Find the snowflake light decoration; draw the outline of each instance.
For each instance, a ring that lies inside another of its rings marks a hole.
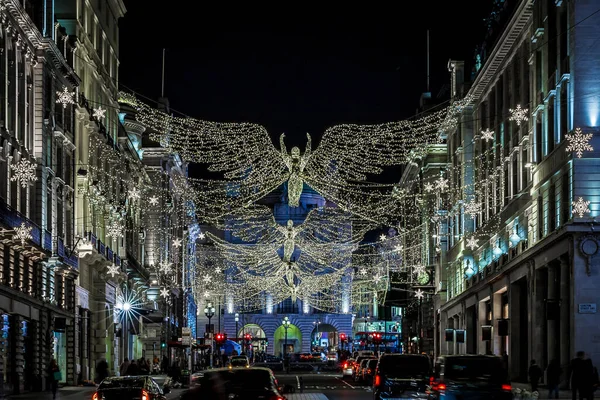
[[[155,206],[157,206],[159,202],[159,200],[157,196],[151,196],[149,199],[149,201],[150,205]]]
[[[397,252],[402,252],[403,250],[403,246],[401,245],[397,245],[394,247],[394,251]]]
[[[414,266],[413,267],[413,271],[412,269],[413,274],[418,275],[424,273],[426,269],[424,265],[416,265]]]
[[[128,191],[128,197],[133,200],[139,200],[141,196],[140,191],[136,188],[134,187]]]
[[[159,271],[166,275],[171,273],[172,271],[172,263],[171,263],[166,260],[163,261],[159,263]]]
[[[518,127],[519,126],[520,126],[523,121],[527,121],[528,119],[528,109],[523,109],[522,110],[521,105],[517,105],[515,109],[509,109],[509,111],[511,115],[509,119],[511,121],[515,121]]]
[[[473,199],[472,199],[467,203],[465,203],[464,208],[464,213],[468,215],[473,219],[476,215],[480,213],[482,208],[481,204],[477,202]]]
[[[434,189],[434,187],[432,183],[426,183],[424,186],[424,191],[428,193],[433,191]]]
[[[164,298],[167,298],[169,296],[169,292],[167,288],[162,288],[160,291],[160,296]]]
[[[113,238],[122,238],[124,235],[124,225],[116,219],[111,221],[111,223],[107,226],[106,231],[106,236]]]
[[[591,211],[588,206],[591,204],[591,201],[584,201],[582,197],[579,197],[577,201],[572,203],[573,207],[572,213],[573,215],[577,214],[579,218],[583,218],[583,216],[587,213],[591,213]]]
[[[466,240],[466,247],[471,249],[472,250],[473,250],[479,247],[478,243],[479,239],[478,239],[474,236],[472,236]]]
[[[111,277],[113,277],[120,274],[119,267],[115,264],[113,263],[112,265],[108,266],[108,268],[107,275],[111,275]]]
[[[93,109],[93,117],[99,120],[101,120],[105,118],[105,116],[106,110],[100,107]]]
[[[493,131],[488,128],[489,129],[483,130],[481,132],[481,139],[486,141],[487,142],[490,140],[494,140],[494,131]]]
[[[209,284],[212,280],[212,277],[209,275],[207,275],[203,277],[203,281],[205,284]]]
[[[180,248],[182,245],[182,240],[179,238],[175,238],[177,239],[173,239],[172,243],[173,247],[178,248]]]
[[[593,151],[593,147],[589,143],[593,136],[593,134],[584,134],[581,130],[581,128],[576,128],[575,130],[566,134],[566,139],[568,140],[569,144],[565,151],[570,152],[575,152],[578,158],[581,158],[584,151]]]
[[[419,289],[415,291],[415,297],[419,299],[422,299],[423,298],[425,294],[423,290]]]
[[[437,180],[436,181],[436,188],[443,192],[449,188],[449,184],[448,179],[446,179],[442,177],[441,177]]]
[[[204,232],[200,232],[198,235],[198,237],[200,240],[204,240],[206,236]]]
[[[13,237],[14,240],[18,240],[17,239],[21,241],[22,246],[24,246],[27,241],[32,239],[31,230],[32,232],[32,227],[27,225],[23,222],[22,222],[20,226],[14,228],[15,234]]]
[[[9,165],[13,171],[13,175],[11,177],[11,181],[19,181],[22,188],[26,188],[29,182],[32,182],[38,180],[35,174],[36,168],[36,164],[26,159],[21,159],[18,163]]]
[[[381,242],[382,241],[385,241],[387,237],[385,234],[381,234],[379,238]]]
[[[70,104],[75,104],[74,100],[75,92],[70,92],[66,86],[63,86],[63,91],[59,91],[55,92],[57,93],[56,103],[59,103],[63,105],[63,109],[66,109],[66,106]]]

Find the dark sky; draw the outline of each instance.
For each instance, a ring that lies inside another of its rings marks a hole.
[[[306,131],[318,138],[325,128],[340,123],[377,123],[403,119],[415,113],[421,93],[426,90],[426,30],[430,29],[430,52],[431,90],[435,97],[443,84],[448,82],[447,61],[452,58],[471,62],[475,46],[483,41],[484,29],[483,18],[489,14],[492,0],[426,1],[398,1],[395,8],[380,8],[346,13],[319,11],[318,19],[309,17],[311,6],[302,4],[303,12],[294,10],[300,6],[286,3],[290,10],[235,10],[232,2],[229,10],[211,11],[186,10],[182,2],[172,0],[173,7],[150,7],[148,1],[125,0],[127,14],[120,22],[120,81],[122,85],[152,99],[160,97],[162,48],[166,48],[165,95],[169,98],[172,109],[200,119],[228,122],[255,122],[265,126],[274,138],[284,131],[291,143],[304,144]]]

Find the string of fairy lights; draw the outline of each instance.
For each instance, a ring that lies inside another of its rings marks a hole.
[[[388,275],[396,282],[423,284],[430,275],[422,261],[428,245],[439,251],[439,236],[424,237],[422,232],[435,232],[435,228],[423,230],[420,221],[438,221],[441,210],[447,210],[446,221],[458,217],[473,221],[473,233],[465,240],[465,247],[476,253],[482,238],[494,235],[500,223],[495,214],[484,220],[487,210],[499,207],[506,196],[501,191],[504,169],[501,143],[495,143],[495,132],[487,128],[475,139],[487,144],[470,159],[454,161],[440,169],[439,173],[402,182],[402,186],[369,183],[366,177],[381,173],[384,167],[414,162],[428,153],[429,147],[440,143],[441,134],[449,132],[457,126],[460,114],[472,101],[466,99],[416,119],[377,125],[341,125],[328,129],[315,150],[311,149],[311,136],[304,152],[295,146],[288,154],[283,134],[280,139],[280,150],[274,147],[266,130],[260,125],[221,123],[171,116],[148,106],[131,95],[120,93],[120,101],[134,106],[138,122],[152,129],[151,137],[170,153],[176,154],[185,161],[207,164],[210,171],[222,173],[222,179],[197,179],[162,171],[157,173],[168,175],[168,185],[158,185],[149,179],[140,160],[130,156],[127,163],[119,162],[122,156],[99,135],[91,135],[90,150],[98,164],[89,166],[90,178],[84,191],[90,207],[101,214],[107,237],[122,238],[127,228],[125,218],[128,209],[159,213],[172,212],[209,222],[227,234],[228,240],[202,233],[197,238],[209,241],[217,251],[210,257],[196,260],[194,289],[197,294],[230,296],[236,305],[263,307],[267,300],[275,303],[289,297],[306,301],[315,308],[340,311],[342,297],[334,289],[343,277],[350,276],[350,302],[355,305],[365,293],[381,297],[383,283],[389,285]],[[268,208],[255,206],[255,202],[286,183],[288,206],[297,207],[305,183],[338,207],[313,209],[301,224],[279,225]],[[174,232],[189,225],[189,220],[182,218],[176,223],[165,226],[159,223],[148,228],[154,230],[168,249],[160,251],[152,268],[164,289],[175,284],[181,239],[173,236]],[[367,231],[405,221],[396,237],[382,239],[375,253],[362,252],[368,245],[360,244]],[[592,136],[577,130],[567,135],[568,150],[578,157],[593,149],[589,143]],[[12,165],[14,180],[25,186],[33,180],[28,160]],[[519,125],[528,119],[529,110],[518,106],[510,110],[509,120]],[[580,199],[572,205],[579,216],[589,212],[589,200]],[[458,182],[454,177],[467,169],[474,170],[472,182]],[[391,275],[380,272],[382,264]],[[102,118],[102,110],[98,108],[97,118]]]

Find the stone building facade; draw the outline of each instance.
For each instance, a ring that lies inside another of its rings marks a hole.
[[[596,365],[600,362],[600,341],[597,330],[600,320],[596,310],[600,274],[595,263],[600,241],[593,227],[600,208],[598,194],[598,109],[597,105],[600,17],[590,1],[516,1],[494,46],[481,55],[472,82],[465,83],[464,63],[451,61],[452,92],[455,97],[473,96],[473,104],[462,113],[456,128],[447,132],[447,175],[451,188],[447,197],[447,217],[440,226],[440,235],[445,238],[443,253],[438,262],[435,303],[437,354],[476,353],[508,355],[511,379],[526,380],[529,363],[534,358],[544,369],[553,358],[559,360],[564,370],[577,351],[584,350]],[[578,153],[571,140],[579,128],[589,146]]]

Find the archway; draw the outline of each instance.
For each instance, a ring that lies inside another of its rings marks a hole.
[[[299,328],[291,323],[287,330],[287,341],[286,338],[286,331],[284,327],[280,326],[275,330],[274,337],[274,353],[279,356],[283,358],[284,354],[286,353],[290,354],[302,352],[302,334]]]
[[[326,352],[330,350],[334,350],[337,348],[339,339],[337,329],[333,325],[325,323],[319,323],[314,325],[315,326],[311,334],[311,345],[315,350],[317,349],[322,350]]]
[[[237,336],[240,340],[240,344],[242,344],[243,351],[248,352],[247,346],[251,345],[253,351],[266,351],[267,343],[268,343],[266,335],[263,329],[259,325],[255,324],[246,324],[237,332]],[[246,335],[250,335],[251,339],[251,343],[245,343],[245,339]]]

